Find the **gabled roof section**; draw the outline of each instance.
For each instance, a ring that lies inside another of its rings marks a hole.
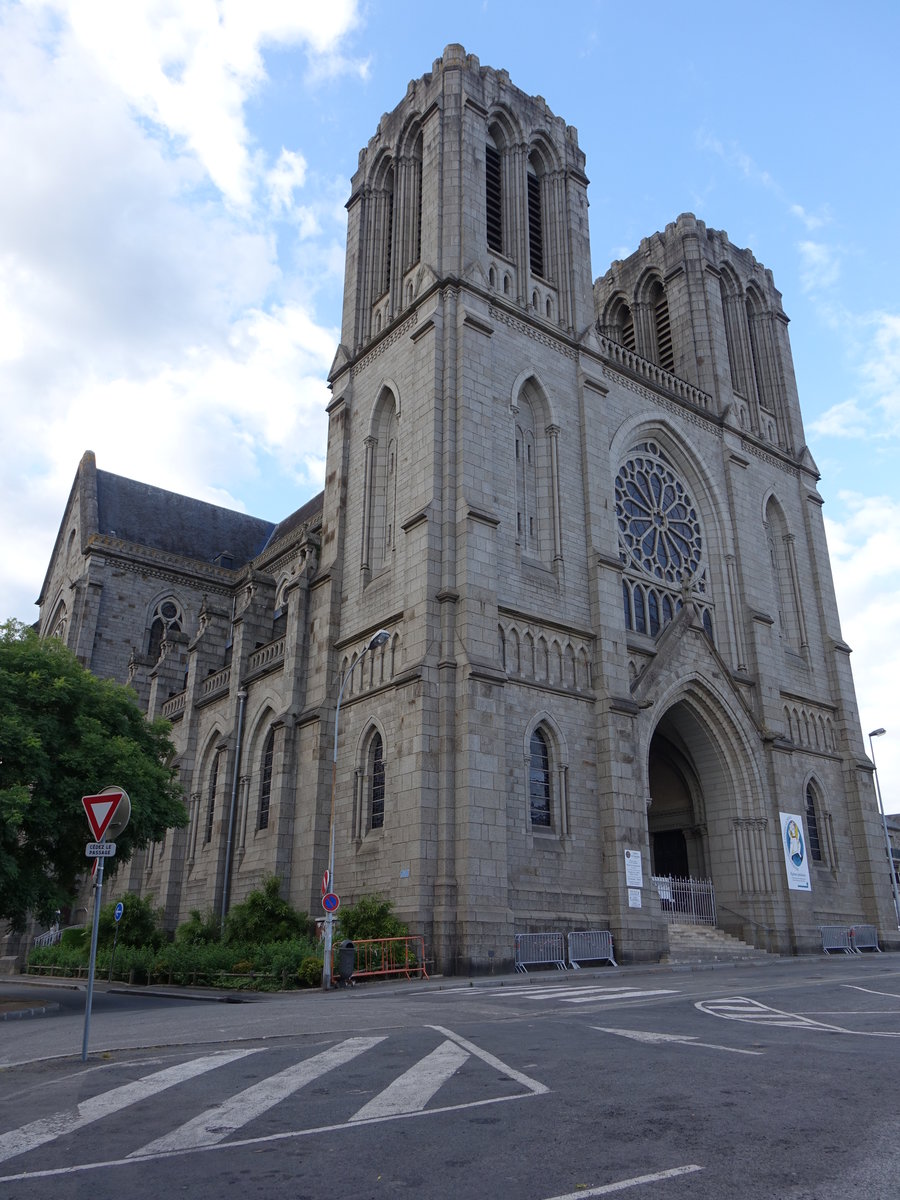
[[[275,527],[274,523],[164,490],[104,471],[97,470],[98,534],[198,560],[236,567],[242,566],[262,550]]]

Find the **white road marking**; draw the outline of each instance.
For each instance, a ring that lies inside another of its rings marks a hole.
[[[418,1111],[422,1109],[440,1088],[471,1056],[453,1041],[445,1040],[441,1045],[401,1075],[351,1117],[351,1121],[359,1121]]]
[[[707,1048],[748,1055],[761,1055],[763,1051],[745,1049],[702,1042],[698,1041],[693,1035],[678,1035],[611,1028],[592,1027],[601,1032],[621,1036],[640,1042],[651,1044],[680,1043],[686,1045]]]
[[[176,1065],[80,1102],[75,1108],[62,1111],[0,1135],[0,1162],[23,1153],[119,1111],[128,1105],[152,1096],[177,1084],[256,1052],[256,1049],[243,1049],[206,1056]]]
[[[190,1154],[264,1146],[281,1141],[358,1128],[363,1125],[464,1111],[525,1098],[521,1093],[429,1108],[423,1106],[472,1055],[519,1085],[530,1095],[546,1094],[550,1089],[453,1032],[438,1026],[429,1026],[446,1037],[446,1041],[349,1120],[328,1125],[289,1130],[248,1138],[229,1138],[229,1134],[253,1116],[263,1112],[313,1078],[382,1041],[384,1037],[351,1039],[272,1077],[211,1108],[185,1125],[123,1158],[74,1164],[56,1168],[31,1169],[0,1177],[0,1183],[55,1178],[126,1165],[130,1166]],[[170,1068],[82,1103],[77,1108],[0,1136],[7,1157],[24,1152],[101,1117],[120,1112],[129,1105],[208,1070],[258,1052],[258,1048],[212,1055]]]
[[[549,1093],[549,1088],[526,1075],[510,1067],[494,1056],[452,1031],[437,1025],[433,1025],[429,1027],[455,1042],[471,1054],[477,1057],[501,1073],[519,1083],[535,1095]]]
[[[578,985],[538,985],[531,987],[521,985],[516,987],[490,989],[486,990],[471,989],[461,994],[479,996],[483,998],[500,996],[522,1000],[543,1001],[556,1000],[567,1003],[581,1004],[607,1000],[613,1001],[620,1000],[640,999],[653,996],[677,994],[678,989],[640,989],[624,986]]]
[[[862,987],[858,985],[842,985],[854,990],[858,990],[870,994],[879,995],[895,999],[900,999],[900,994],[896,993],[884,992]]]
[[[705,1168],[695,1164],[690,1164],[623,1180],[589,1189],[585,1189],[551,1198],[549,1200],[582,1200],[586,1198],[608,1195],[634,1187],[657,1182],[700,1171]]]
[[[702,1012],[724,1019],[788,1028],[800,1028],[815,1029],[832,1032],[847,1032],[839,1027],[820,1022],[795,1014],[772,1008],[747,997],[729,997],[715,1000],[695,1002],[695,1007]]]
[[[359,1038],[349,1039],[267,1078],[230,1097],[225,1103],[213,1106],[178,1128],[132,1152],[129,1157],[138,1157],[214,1144],[221,1141],[295,1092],[333,1069],[346,1063],[383,1041],[384,1037]]]

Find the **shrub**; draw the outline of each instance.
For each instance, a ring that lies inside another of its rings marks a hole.
[[[174,940],[176,944],[193,946],[214,944],[220,941],[221,935],[221,921],[211,909],[203,913],[196,909],[191,911],[190,919],[177,927]]]
[[[253,944],[267,942],[278,942],[305,935],[309,932],[307,918],[299,913],[286,901],[280,897],[279,891],[281,882],[277,876],[271,875],[264,881],[261,889],[253,891],[243,903],[234,906],[227,915],[224,939],[225,943],[247,942]]]
[[[321,985],[323,969],[323,959],[310,955],[303,959],[297,971],[297,977],[301,986],[311,988]]]
[[[377,938],[399,937],[408,936],[408,927],[394,915],[392,902],[378,895],[362,897],[356,904],[342,907],[339,918],[340,937],[355,940]]]
[[[160,948],[165,942],[165,935],[161,928],[164,910],[160,908],[154,908],[150,900],[128,892],[122,899],[124,914],[119,922],[117,946],[149,947]],[[115,901],[101,907],[98,928],[98,947],[111,947],[116,939]]]

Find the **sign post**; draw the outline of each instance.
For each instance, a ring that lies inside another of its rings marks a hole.
[[[104,863],[106,857],[111,857],[115,850],[115,843],[106,843],[106,834],[112,832],[115,836],[124,829],[130,817],[131,809],[130,801],[126,793],[119,787],[106,787],[100,794],[82,797],[82,801],[95,842],[89,843],[86,849],[86,856],[94,858],[96,864],[94,906],[88,982],[85,1006],[85,1019],[82,1050],[82,1062],[87,1059],[96,958]]]

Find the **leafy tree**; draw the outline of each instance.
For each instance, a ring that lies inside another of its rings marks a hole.
[[[13,620],[0,625],[0,915],[21,931],[30,912],[48,925],[55,910],[73,902],[79,878],[88,868],[83,846],[91,837],[80,798],[114,784],[125,789],[133,805],[130,823],[116,839],[116,857],[106,860],[105,873],[111,874],[137,850],[161,838],[167,829],[187,824],[187,813],[171,760],[173,749],[166,721],[147,722],[129,688],[94,677],[60,641],[39,639],[35,631]]]
[[[308,920],[280,897],[280,879],[273,874],[264,880],[262,888],[251,892],[245,901],[232,907],[227,914],[224,939],[226,943],[269,943],[308,935]]]

